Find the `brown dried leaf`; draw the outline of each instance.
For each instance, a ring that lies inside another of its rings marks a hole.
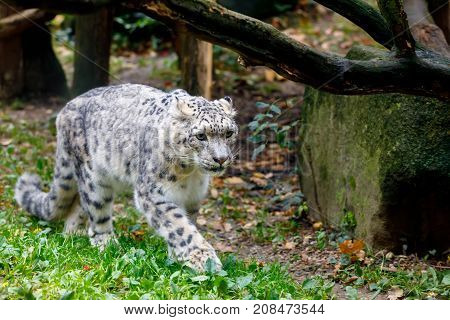
[[[290,250],[294,249],[296,245],[294,242],[288,241],[284,244],[284,248]]]
[[[317,223],[316,221],[313,225],[313,229],[315,230],[319,230],[323,228],[323,223],[319,221]]]
[[[203,226],[204,224],[205,226],[207,222],[205,218],[203,217],[198,217],[196,221],[197,224]]]
[[[210,193],[212,198],[217,199],[219,195],[219,193],[217,189],[216,188],[212,188],[210,191]]]
[[[352,255],[361,250],[364,248],[364,244],[363,240],[346,240],[339,244],[339,246],[340,252],[346,254]]]
[[[267,180],[256,177],[251,177],[250,180],[252,182],[258,186],[261,187],[266,187],[268,183]]]
[[[229,245],[226,244],[222,242],[217,242],[214,246],[218,251],[225,252],[233,252],[233,248]]]
[[[234,176],[235,177],[231,177],[224,179],[224,181],[225,183],[231,185],[240,185],[245,184],[245,182],[242,178]]]
[[[224,231],[227,232],[231,231],[232,229],[232,225],[229,223],[224,223],[223,226]]]

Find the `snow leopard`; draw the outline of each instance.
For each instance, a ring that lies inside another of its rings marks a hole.
[[[182,89],[166,92],[148,86],[136,84],[124,84],[93,89],[69,101],[59,113],[56,120],[57,140],[54,175],[48,193],[42,190],[40,177],[25,172],[18,180],[15,189],[15,199],[28,213],[46,221],[65,219],[64,232],[71,233],[86,229],[92,245],[104,248],[114,237],[112,213],[114,196],[125,190],[133,191],[135,206],[145,217],[151,227],[167,241],[169,256],[194,269],[201,271],[205,270],[205,263],[210,259],[221,269],[221,263],[214,249],[200,233],[190,218],[190,213],[195,213],[199,208],[200,203],[206,196],[211,176],[222,174],[235,158],[234,147],[239,129],[235,121],[235,111],[231,98],[227,97],[211,101],[199,96],[192,96]]]

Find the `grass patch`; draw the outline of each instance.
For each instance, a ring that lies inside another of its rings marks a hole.
[[[311,280],[318,285],[312,286],[309,282],[305,288],[292,279],[280,264],[259,265],[255,262],[244,262],[231,255],[221,255],[224,271],[199,274],[167,258],[166,244],[148,228],[140,215],[125,203],[123,211],[128,214],[115,215],[115,228],[119,243],[109,245],[103,253],[91,246],[86,236],[63,236],[61,223],[49,223],[37,220],[18,209],[13,199],[13,187],[19,175],[25,171],[38,172],[48,184],[51,178],[53,167],[54,137],[49,134],[44,125],[33,123],[16,122],[1,114],[0,137],[2,144],[0,160],[0,299],[292,299],[325,299],[331,297],[332,283],[319,278]]]

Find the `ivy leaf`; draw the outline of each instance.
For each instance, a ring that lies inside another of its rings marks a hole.
[[[256,102],[255,105],[257,108],[267,108],[265,107],[269,106],[269,104],[262,102]]]
[[[239,289],[243,289],[244,288],[248,285],[253,281],[253,274],[247,274],[249,275],[238,277],[236,280],[236,285]]]
[[[270,110],[275,113],[279,115],[280,113],[281,115],[281,109],[276,105],[272,104],[270,107]]]
[[[309,290],[313,289],[317,287],[317,281],[314,279],[305,279],[302,284],[302,288],[305,290]]]
[[[262,152],[264,151],[265,147],[265,145],[263,144],[254,149],[252,156],[252,160],[255,160],[258,155]]]
[[[346,295],[348,299],[353,300],[358,300],[358,293],[357,289],[350,286],[348,286],[344,289],[346,290]]]
[[[191,279],[192,281],[197,282],[201,282],[205,281],[209,279],[209,276],[203,275],[198,275],[200,276],[192,277]]]

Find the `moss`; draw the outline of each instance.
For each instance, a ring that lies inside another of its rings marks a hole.
[[[408,249],[422,251],[435,248],[445,250],[450,244],[448,233],[450,210],[446,200],[450,195],[450,106],[434,99],[393,94],[369,96],[336,96],[308,88],[305,94],[301,134],[302,186],[312,205],[321,210],[321,218],[337,226],[344,209],[353,211],[358,221],[356,235],[366,238],[367,243],[401,250],[405,244]],[[308,172],[319,172],[314,176]]]

